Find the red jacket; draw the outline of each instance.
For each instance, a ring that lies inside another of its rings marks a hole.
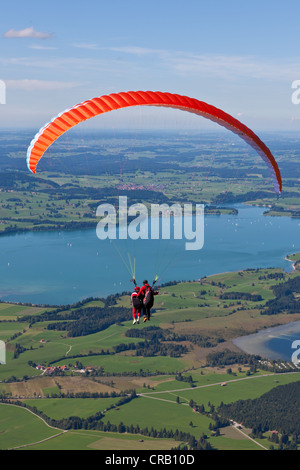
[[[150,284],[146,284],[142,286],[139,291],[137,295],[143,299],[144,298],[147,291],[150,286],[148,285]]]
[[[152,290],[152,287],[148,284],[144,284],[140,289],[137,295],[142,299],[144,299],[145,296],[147,291],[151,288]],[[159,293],[154,291],[153,290],[153,294],[156,295]]]

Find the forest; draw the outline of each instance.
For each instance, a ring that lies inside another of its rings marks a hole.
[[[140,330],[132,329],[127,330],[125,335],[128,337],[135,337],[139,338],[141,337],[145,338],[150,341],[171,341],[182,342],[187,341],[198,346],[207,348],[216,346],[216,345],[225,341],[221,338],[214,338],[207,336],[196,334],[177,334],[172,331],[168,329],[164,329],[155,326],[151,326]]]
[[[246,365],[255,366],[261,358],[260,356],[251,355],[246,353],[230,351],[231,350],[227,349],[223,351],[214,352],[210,353],[206,356],[206,361],[208,366],[215,367],[224,367],[225,365],[240,364]]]
[[[300,434],[300,381],[278,386],[254,400],[240,400],[234,403],[228,404],[221,404],[217,411],[222,416],[226,417],[253,429],[260,429],[262,433],[268,431],[276,431],[289,436]]]
[[[75,337],[89,335],[103,330],[114,324],[129,320],[131,312],[129,308],[119,307],[104,308],[100,307],[90,307],[86,308],[83,308],[72,311],[61,316],[59,322],[50,323],[47,328],[50,330],[58,330],[67,331],[67,335],[70,337]]]
[[[220,299],[235,299],[251,301],[257,302],[258,301],[262,301],[263,299],[261,295],[257,294],[246,293],[240,292],[227,292],[225,293],[220,295]]]
[[[288,279],[288,281],[279,284],[272,287],[272,289],[276,297],[266,302],[265,306],[266,308],[260,313],[263,315],[274,315],[282,312],[291,313],[298,313],[300,308],[300,300],[299,296],[300,292],[300,277],[296,275],[296,277]]]

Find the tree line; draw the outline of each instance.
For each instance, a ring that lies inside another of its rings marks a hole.
[[[220,299],[236,299],[249,301],[258,302],[256,301],[261,301],[263,300],[262,296],[258,294],[254,294],[243,292],[227,292],[220,295]]]
[[[198,346],[207,348],[215,346],[225,340],[221,338],[214,338],[202,335],[184,334],[178,334],[168,329],[163,329],[159,327],[155,326],[151,326],[139,330],[137,329],[130,329],[126,331],[125,336],[130,337],[145,338],[150,341],[161,341],[176,342],[180,343],[185,342],[189,342]]]

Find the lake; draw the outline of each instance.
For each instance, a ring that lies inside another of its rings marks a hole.
[[[286,217],[263,217],[264,208],[254,207],[240,204],[235,206],[238,210],[238,215],[205,215],[204,246],[200,251],[185,251],[185,240],[99,240],[96,234],[97,219],[95,215],[95,228],[81,231],[43,232],[22,233],[0,237],[0,274],[1,278],[0,297],[3,301],[29,302],[35,304],[70,304],[88,297],[104,297],[110,294],[131,290],[132,286],[131,280],[134,263],[137,282],[141,283],[143,279],[153,280],[157,273],[160,277],[160,283],[176,280],[194,280],[213,274],[250,268],[280,267],[290,272],[292,264],[284,259],[286,255],[300,250],[300,220]]]
[[[298,352],[300,349],[300,321],[292,322],[288,324],[262,330],[255,334],[237,338],[233,340],[234,344],[244,351],[250,354],[257,354],[272,360],[276,360],[281,359],[290,362],[296,363],[295,361],[300,359],[300,351]],[[293,358],[293,354],[295,354],[295,358]]]

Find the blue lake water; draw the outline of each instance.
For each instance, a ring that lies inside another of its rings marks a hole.
[[[0,273],[1,279],[0,300],[49,304],[55,305],[72,303],[88,297],[104,297],[112,293],[128,291],[132,288],[132,268],[135,260],[136,279],[140,282],[146,278],[151,281],[157,273],[162,283],[174,280],[193,280],[213,274],[249,268],[280,267],[290,272],[292,264],[284,258],[287,254],[300,251],[300,220],[283,217],[263,217],[264,208],[236,205],[238,215],[205,216],[204,245],[200,251],[185,251],[185,240],[99,240],[96,234],[97,220],[95,216],[95,228],[81,231],[49,232],[34,232],[0,237]]]
[[[300,359],[300,321],[296,322],[292,322],[288,324],[262,330],[255,334],[237,338],[233,342],[244,351],[250,354],[256,354],[272,360],[281,359],[290,362],[294,362]],[[300,366],[300,361],[299,362],[299,368]]]

